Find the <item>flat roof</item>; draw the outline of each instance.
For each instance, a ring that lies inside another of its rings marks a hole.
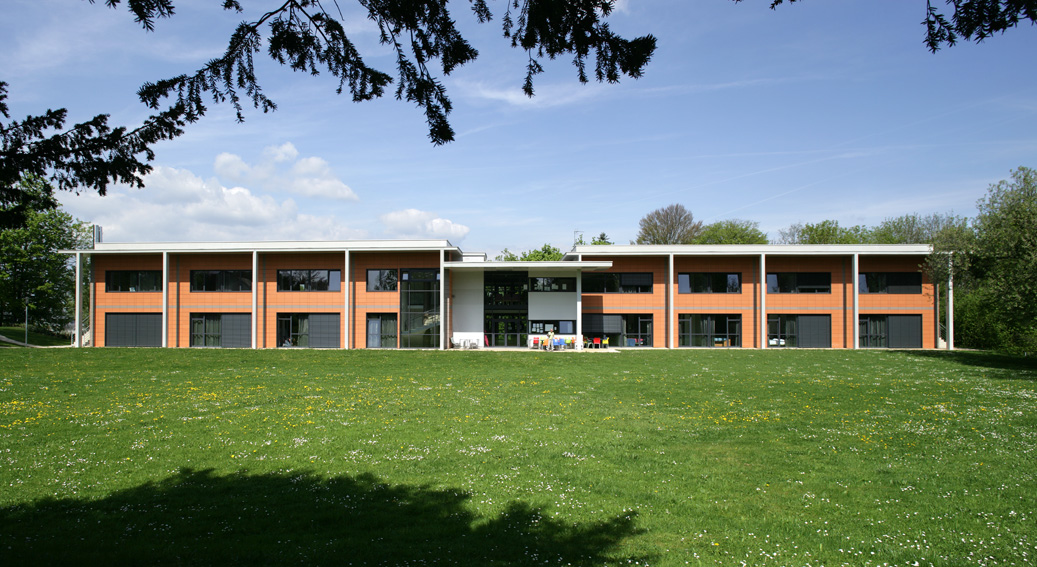
[[[67,253],[163,253],[220,253],[265,252],[316,252],[415,251],[437,251],[441,250],[460,253],[460,249],[446,240],[355,240],[353,241],[264,241],[242,242],[198,242],[96,243],[92,249],[80,250],[62,250]]]
[[[444,262],[444,268],[461,271],[549,271],[570,272],[574,270],[591,271],[607,270],[612,267],[612,261],[572,261],[486,261],[482,262],[476,261],[458,261]]]
[[[844,256],[855,255],[905,255],[912,256],[931,254],[931,246],[927,244],[852,244],[812,245],[769,245],[577,245],[565,257],[623,255],[652,256],[667,256],[671,254],[678,256],[757,256],[761,255],[814,256],[839,255]]]

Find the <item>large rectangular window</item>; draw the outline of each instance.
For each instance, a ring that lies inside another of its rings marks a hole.
[[[280,313],[277,317],[277,343],[281,347],[339,348],[340,344],[340,317],[338,313],[320,313],[316,314],[294,313]]]
[[[768,293],[774,294],[783,293],[831,293],[831,272],[783,272],[781,273],[767,273],[767,279]]]
[[[277,291],[341,291],[341,270],[315,269],[311,270],[277,270]]]
[[[918,272],[868,272],[859,274],[858,283],[859,293],[866,294],[920,294],[922,290],[922,274]]]
[[[653,279],[652,273],[590,273],[584,274],[582,292],[587,293],[652,293]]]
[[[396,314],[391,313],[387,314],[367,314],[367,348],[396,348],[397,344],[397,318]]]
[[[741,315],[678,314],[679,347],[740,347],[741,329]]]
[[[106,292],[157,292],[162,291],[162,270],[110,270],[105,272]]]
[[[191,283],[190,291],[195,292],[250,292],[252,288],[252,270],[192,270],[190,273]]]
[[[392,292],[397,291],[398,277],[397,269],[367,269],[367,285],[366,290],[370,292]]]
[[[400,348],[438,348],[440,339],[440,306],[439,302],[440,274],[438,269],[401,269],[400,288],[400,323],[399,344]]]
[[[191,331],[190,346],[197,347],[247,348],[251,347],[251,315],[239,313],[231,314],[205,314],[191,313]]]
[[[529,290],[533,292],[576,292],[576,277],[530,277]]]
[[[703,272],[695,273],[678,273],[678,291],[683,294],[690,293],[741,293],[741,273]]]
[[[638,346],[651,347],[653,342],[653,316],[649,314],[613,314],[583,313],[583,335],[589,339],[608,339],[610,347],[634,347]]]
[[[768,347],[831,348],[831,315],[782,315],[776,314],[768,316]]]

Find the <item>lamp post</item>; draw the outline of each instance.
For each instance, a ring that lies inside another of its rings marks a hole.
[[[34,294],[30,293],[26,298],[25,305],[25,327],[24,344],[28,347],[28,324],[29,320],[28,316],[29,312],[29,303],[32,298],[34,298]]]

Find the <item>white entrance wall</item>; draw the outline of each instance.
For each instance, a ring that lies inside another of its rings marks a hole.
[[[451,274],[452,288],[452,331],[451,340],[463,344],[464,341],[472,341],[481,346],[483,342],[484,310],[484,280],[482,271],[453,270]]]

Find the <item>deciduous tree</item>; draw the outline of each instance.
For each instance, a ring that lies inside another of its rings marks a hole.
[[[759,230],[759,222],[737,219],[730,219],[715,222],[705,226],[700,235],[695,239],[695,244],[765,244],[769,242],[766,234]]]
[[[639,244],[657,244],[662,245],[685,244],[692,244],[702,231],[703,222],[694,220],[693,214],[680,204],[673,204],[650,212],[639,221],[639,232],[634,243]]]
[[[0,229],[0,324],[17,324],[23,321],[26,303],[29,308],[29,320],[33,326],[50,331],[62,331],[73,318],[74,271],[66,254],[60,254],[58,250],[85,248],[89,245],[90,231],[86,225],[57,207],[46,211],[25,210],[25,222],[22,227]],[[49,190],[41,180],[27,177],[21,181],[21,189],[35,199],[41,194],[49,194]]]

